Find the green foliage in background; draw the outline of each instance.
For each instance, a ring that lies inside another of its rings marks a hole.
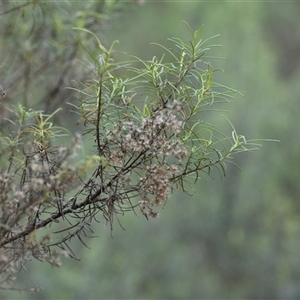
[[[164,62],[169,64],[174,60],[166,49],[178,50],[167,37],[173,36],[180,37],[187,45],[190,36],[181,20],[186,20],[194,29],[205,23],[201,37],[220,33],[219,37],[208,42],[207,47],[216,41],[224,47],[211,47],[207,55],[227,57],[218,61],[206,55],[206,61],[225,70],[212,73],[214,82],[221,82],[226,86],[233,86],[244,93],[245,98],[234,102],[215,103],[222,111],[211,111],[209,105],[203,107],[206,111],[199,116],[231,136],[232,129],[224,115],[247,137],[270,137],[281,140],[281,143],[265,143],[263,149],[250,155],[241,153],[234,158],[241,171],[232,164],[226,164],[226,177],[220,182],[219,171],[213,167],[209,177],[202,173],[201,180],[190,186],[194,191],[192,198],[175,190],[164,209],[157,208],[160,218],[146,220],[142,214],[127,213],[119,219],[125,230],[115,225],[111,236],[105,225],[94,224],[92,228],[98,237],[84,240],[90,250],[74,239],[71,243],[72,249],[81,260],[64,259],[62,269],[54,269],[34,259],[26,264],[19,274],[16,286],[27,287],[38,285],[44,287],[43,291],[34,294],[0,291],[1,298],[30,299],[80,299],[84,298],[105,299],[163,298],[168,299],[263,299],[296,299],[300,297],[299,284],[299,231],[300,227],[299,180],[297,163],[299,159],[298,142],[299,131],[297,125],[299,114],[298,110],[300,45],[299,3],[235,2],[190,2],[144,1],[145,5],[131,6],[123,1],[105,1],[118,6],[106,11],[104,19],[93,28],[77,23],[76,11],[82,10],[91,15],[96,11],[100,14],[100,9],[87,2],[87,6],[65,0],[47,6],[50,17],[56,15],[65,28],[64,37],[59,38],[62,54],[73,39],[86,40],[83,44],[95,57],[100,54],[93,35],[72,28],[86,28],[97,36],[106,49],[117,40],[112,57],[115,63],[130,59],[134,67],[145,68],[142,63],[121,54],[118,49],[136,56],[149,63],[155,55],[159,63],[164,52]],[[21,47],[28,39],[18,40],[13,38],[22,27],[7,27],[1,34],[1,65],[0,80],[7,97],[1,98],[1,118],[10,116],[10,109],[19,102],[25,107],[43,111],[45,119],[60,107],[64,108],[53,115],[53,124],[67,126],[71,132],[84,130],[81,124],[75,127],[78,118],[66,101],[74,105],[85,100],[80,83],[88,83],[86,90],[93,93],[95,74],[93,61],[82,45],[78,44],[77,55],[73,60],[59,92],[47,102],[49,92],[59,78],[60,68],[67,60],[58,60],[46,76],[53,79],[48,83],[42,76],[30,78],[37,81],[26,90],[24,83],[25,75],[17,77],[22,80],[9,80],[13,75],[25,70],[15,54],[23,51]],[[88,165],[95,165],[99,157],[93,139],[86,134],[78,157],[70,158],[74,166],[82,155],[89,157]],[[114,77],[131,78],[134,73],[126,68],[114,71]],[[21,19],[21,11],[15,10],[15,15],[7,14],[0,18],[1,26],[11,17],[11,25],[15,24],[16,13]],[[135,98],[136,108],[143,112],[144,89]],[[49,39],[35,39],[30,42],[42,49]],[[9,1],[0,7],[1,12],[11,8],[10,4],[18,2]],[[51,56],[36,52],[36,62],[41,55],[46,62]],[[29,21],[32,7],[24,8]],[[59,230],[60,224],[55,224],[49,231]],[[48,28],[56,25],[44,18]],[[153,40],[167,49],[149,44]],[[10,131],[6,123],[0,130]],[[108,8],[104,1],[97,1],[102,3],[103,8]],[[16,29],[6,36],[9,28]],[[75,24],[64,22],[69,18]],[[62,144],[63,136],[56,142]],[[32,30],[32,38],[38,31]],[[3,60],[10,57],[4,65]]]

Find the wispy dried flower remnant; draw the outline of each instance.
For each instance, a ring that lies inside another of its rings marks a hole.
[[[124,203],[128,202],[127,194],[131,192],[136,195],[131,198],[139,197],[143,199],[148,199],[149,203],[145,206],[145,200],[142,200],[140,207],[141,211],[147,216],[156,217],[158,214],[154,212],[153,207],[161,205],[165,203],[168,197],[172,179],[179,171],[176,161],[181,161],[187,156],[188,152],[185,146],[178,138],[181,132],[183,123],[178,117],[181,110],[181,105],[176,101],[163,107],[158,108],[150,115],[127,121],[121,121],[115,124],[113,129],[108,134],[110,138],[103,138],[101,151],[101,155],[108,158],[103,168],[106,172],[106,177],[100,179],[101,182],[109,182],[109,186],[104,189],[104,194],[114,194],[118,190],[113,182],[117,182],[120,187],[122,187],[122,192],[113,197],[119,200],[112,203],[115,212],[122,211],[118,203]]]

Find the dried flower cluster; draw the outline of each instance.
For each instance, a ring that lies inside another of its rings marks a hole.
[[[134,188],[143,200],[140,203],[140,210],[147,216],[158,216],[158,214],[153,212],[152,206],[157,206],[163,203],[167,200],[172,177],[178,172],[178,167],[174,162],[185,158],[187,151],[185,147],[180,141],[178,137],[182,128],[182,123],[177,116],[181,109],[181,105],[175,101],[164,108],[156,110],[151,117],[145,117],[141,119],[140,123],[131,121],[116,125],[117,130],[114,130],[115,137],[114,141],[119,141],[119,147],[118,164],[123,166],[121,174],[124,174],[124,169],[129,176],[122,176],[122,187],[128,190],[132,190]],[[114,162],[115,160],[115,152],[108,160]],[[132,177],[132,171],[136,172],[140,178]],[[136,179],[135,185],[131,184]],[[170,163],[173,159],[173,164]]]
[[[54,210],[61,210],[65,199],[65,194],[74,188],[78,182],[78,170],[72,167],[68,164],[67,159],[75,155],[81,143],[80,136],[74,139],[73,146],[69,150],[64,147],[57,147],[43,146],[43,144],[34,140],[33,143],[27,143],[23,150],[23,159],[12,154],[10,158],[12,162],[8,168],[12,172],[4,171],[0,171],[0,250],[0,274],[4,274],[3,282],[8,288],[12,283],[29,258],[33,257],[41,261],[46,261],[55,266],[61,266],[60,257],[69,254],[65,251],[50,250],[49,245],[52,241],[52,237],[50,233],[46,233],[38,236],[37,231],[41,226],[41,222],[52,216]],[[16,152],[19,152],[16,147]]]

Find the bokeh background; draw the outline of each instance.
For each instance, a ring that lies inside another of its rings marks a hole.
[[[146,1],[142,4],[126,1],[119,1],[119,6],[106,18],[96,12],[105,6],[108,11],[110,6],[104,1],[50,1],[16,12],[17,16],[7,15],[0,18],[1,29],[0,84],[9,92],[5,101],[17,101],[50,111],[61,104],[70,91],[63,90],[55,95],[55,88],[68,86],[80,71],[73,59],[70,71],[63,73],[64,67],[58,59],[68,61],[81,54],[72,52],[73,38],[72,28],[90,20],[92,29],[107,47],[115,40],[119,40],[117,50],[146,59],[162,55],[163,50],[149,43],[154,42],[169,46],[168,37],[188,38],[190,32],[183,19],[195,30],[204,24],[202,35],[204,39],[219,34],[212,42],[223,46],[213,50],[212,54],[225,59],[213,59],[213,65],[226,70],[216,79],[223,84],[241,91],[245,97],[238,96],[226,107],[228,116],[239,132],[248,138],[275,139],[281,142],[263,142],[259,151],[240,155],[234,159],[241,169],[229,164],[226,177],[221,180],[217,173],[212,178],[204,175],[194,187],[194,196],[175,192],[157,219],[149,220],[129,213],[120,219],[125,231],[116,223],[112,232],[101,223],[94,226],[96,237],[86,240],[90,250],[74,241],[73,246],[81,261],[66,259],[60,269],[53,268],[46,264],[32,260],[20,275],[17,286],[43,286],[44,290],[35,294],[0,291],[0,299],[288,299],[300,299],[300,190],[299,179],[300,153],[299,149],[300,89],[300,1]],[[222,113],[215,112],[212,122],[224,124]],[[49,59],[49,69],[38,72],[44,59],[43,54]],[[18,1],[2,2],[3,8],[16,6]],[[72,114],[67,113],[64,118],[70,124],[74,124]],[[52,26],[56,26],[57,40],[51,34]],[[49,29],[49,33],[36,33],[42,29]],[[51,65],[51,55],[58,60]],[[27,65],[31,65],[25,77],[24,73]]]

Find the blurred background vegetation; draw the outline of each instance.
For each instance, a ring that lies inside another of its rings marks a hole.
[[[183,20],[196,30],[203,24],[203,39],[220,33],[212,42],[224,46],[214,49],[212,54],[226,59],[212,59],[214,65],[226,70],[216,80],[238,90],[245,94],[226,107],[228,116],[239,132],[249,138],[278,138],[282,143],[264,143],[259,151],[235,157],[240,169],[229,165],[226,176],[222,181],[217,173],[211,178],[205,175],[194,187],[195,192],[192,197],[176,192],[160,213],[160,218],[147,221],[144,217],[128,214],[120,220],[125,230],[116,223],[112,233],[101,223],[95,225],[95,238],[87,239],[88,249],[74,241],[74,247],[81,261],[64,260],[62,268],[56,269],[34,260],[26,265],[27,270],[20,274],[18,286],[42,286],[45,290],[36,294],[0,291],[0,299],[226,299],[275,299],[300,299],[300,293],[300,203],[299,166],[300,162],[299,139],[300,52],[300,2],[154,1],[145,1],[142,5],[120,0],[115,7],[112,1],[47,1],[1,16],[0,65],[0,83],[8,94],[0,106],[2,116],[6,114],[5,107],[9,101],[49,112],[62,105],[65,113],[56,120],[74,131],[81,131],[66,102],[76,103],[76,96],[66,86],[76,86],[76,81],[90,76],[78,60],[84,61],[78,34],[71,27],[84,27],[94,32],[107,47],[115,40],[120,40],[117,50],[146,59],[162,55],[163,50],[149,43],[154,42],[168,46],[168,37],[184,37],[190,34]],[[0,10],[5,11],[19,5],[19,1],[2,1]],[[224,124],[223,112],[213,114],[212,123]]]

